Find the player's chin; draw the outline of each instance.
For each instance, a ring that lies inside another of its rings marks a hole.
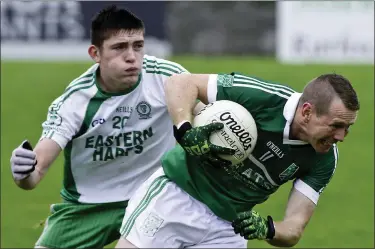
[[[325,153],[329,152],[332,146],[332,144],[328,143],[327,143],[323,140],[318,140],[314,147],[315,151],[318,153]]]
[[[128,85],[132,85],[138,82],[139,76],[139,74],[132,74],[130,75],[125,75],[121,78],[121,82],[123,82],[123,83]]]

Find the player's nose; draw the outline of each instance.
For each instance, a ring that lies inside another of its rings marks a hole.
[[[124,56],[125,56],[125,61],[129,63],[133,63],[136,59],[135,51],[132,49],[128,49],[130,50],[126,52]]]
[[[343,142],[345,137],[347,133],[345,129],[340,129],[336,131],[334,135],[334,138],[336,141]]]

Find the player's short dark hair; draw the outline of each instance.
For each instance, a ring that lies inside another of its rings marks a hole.
[[[131,32],[136,31],[140,31],[145,32],[145,29],[143,21],[130,11],[126,9],[119,9],[114,4],[108,7],[103,9],[94,16],[91,23],[91,44],[92,44],[98,47],[101,47],[104,41],[114,35],[121,31],[127,31]]]
[[[299,104],[301,105],[306,102],[308,102],[314,105],[316,109],[317,115],[327,114],[332,101],[336,96],[340,98],[347,109],[352,111],[356,111],[360,109],[359,101],[356,93],[349,80],[343,76],[338,74],[324,74],[314,79],[306,85],[301,96]]]

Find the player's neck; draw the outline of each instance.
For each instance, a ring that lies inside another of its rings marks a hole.
[[[299,118],[296,114],[290,126],[289,139],[294,140],[299,140],[303,141],[308,142],[307,139],[308,136],[307,135],[305,124],[302,119]]]

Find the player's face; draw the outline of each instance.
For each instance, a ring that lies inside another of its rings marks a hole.
[[[141,72],[144,53],[144,36],[143,31],[121,31],[113,35],[108,39],[104,41],[102,46],[100,49],[100,62],[101,73],[103,74],[113,82],[117,82],[119,84],[132,85],[136,83]]]
[[[330,107],[328,113],[323,115],[317,116],[313,110],[307,125],[307,132],[309,137],[309,141],[317,153],[324,153],[328,152],[333,144],[339,142],[343,142],[345,138],[349,131],[349,127],[355,122],[357,116],[357,112],[348,110],[344,105],[340,98],[335,98],[332,102]]]

